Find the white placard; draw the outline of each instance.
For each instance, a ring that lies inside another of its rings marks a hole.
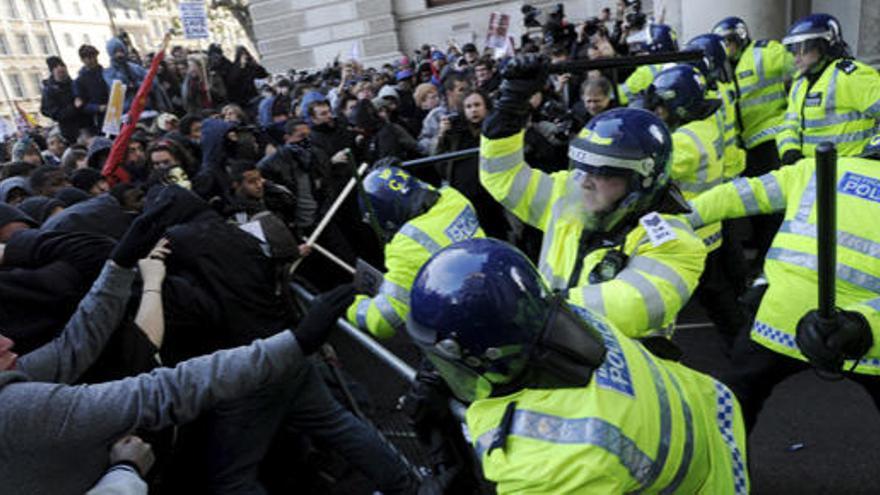
[[[205,6],[204,2],[182,2],[179,4],[180,10],[180,19],[184,32],[185,39],[208,39],[210,35],[208,28],[208,23]]]

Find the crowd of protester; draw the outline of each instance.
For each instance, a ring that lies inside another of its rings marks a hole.
[[[24,393],[18,399],[34,401],[31,427],[56,432],[34,440],[36,447],[13,445],[16,460],[2,469],[18,473],[5,481],[36,492],[75,493],[93,485],[111,462],[146,472],[154,458],[139,438],[125,437],[106,455],[114,441],[137,430],[158,451],[161,476],[150,478],[154,488],[172,493],[262,493],[241,490],[257,482],[257,467],[282,444],[280,457],[290,460],[289,451],[307,452],[309,440],[340,453],[386,493],[404,493],[412,482],[404,467],[370,430],[332,398],[313,365],[281,363],[278,331],[309,319],[296,310],[288,287],[290,262],[308,256],[297,273],[314,290],[323,292],[350,280],[351,276],[304,243],[360,164],[391,156],[409,160],[478,147],[481,128],[501,84],[500,70],[513,54],[473,45],[429,46],[375,68],[364,68],[357,60],[333,61],[322,70],[270,75],[243,46],[229,59],[216,44],[203,53],[176,47],[162,60],[143,113],[120,164],[129,181],[112,181],[100,173],[114,141],[100,132],[114,80],[126,83],[125,112],[146,75],[152,53],[142,58],[121,36],[106,43],[109,68],[98,64],[99,49],[85,44],[78,51],[84,67],[74,77],[57,55],[47,58],[48,77],[43,81],[41,113],[53,122],[52,127],[24,127],[0,151],[0,345],[10,338],[33,380],[103,386],[71,393],[78,417],[65,417],[63,408],[38,410],[40,391]],[[526,161],[547,171],[566,169],[568,140],[593,116],[618,104],[612,74],[595,71],[587,74],[556,74],[530,100],[532,110],[526,132]],[[487,235],[513,242],[537,257],[541,236],[505,211],[479,183],[477,154],[454,160],[441,160],[414,170],[418,177],[434,185],[451,184],[472,202]],[[518,43],[517,53],[543,52],[555,62],[626,54],[627,19],[607,13],[571,29],[548,28]],[[358,257],[382,267],[381,242],[361,219],[355,194],[349,197],[317,242],[352,266]],[[240,379],[224,368],[236,356],[217,354],[213,361],[189,360],[224,349],[249,345],[256,339],[270,339],[245,349],[254,368],[270,361],[262,375]],[[48,345],[60,356],[92,346],[70,369],[62,357],[27,356],[44,352]],[[196,398],[179,397],[172,379],[200,381]],[[286,465],[280,474],[260,471],[260,483],[283,490]],[[173,375],[123,380],[161,366],[178,366]],[[124,286],[133,276],[117,269],[132,267],[143,257],[130,298]],[[78,428],[91,423],[101,442],[89,444]],[[100,398],[116,402],[106,412],[92,411]],[[120,471],[108,471],[96,491]],[[99,356],[93,346],[106,341],[106,349]],[[189,423],[172,433],[171,424]],[[49,444],[55,460],[44,457]]]

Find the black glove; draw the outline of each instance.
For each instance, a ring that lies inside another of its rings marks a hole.
[[[873,345],[873,338],[870,326],[865,317],[859,312],[838,310],[831,319],[822,318],[815,309],[802,316],[797,325],[796,334],[796,342],[800,350],[815,367],[823,371],[836,373],[840,371],[845,359],[859,359],[864,356]]]
[[[545,86],[548,73],[548,64],[545,58],[539,55],[529,54],[520,56],[509,62],[502,72],[503,81],[500,86],[498,99],[493,110],[485,120],[483,126],[483,134],[492,139],[497,139],[514,135],[525,127],[530,110],[529,101],[532,95],[540,90]]]
[[[295,336],[303,353],[309,355],[318,349],[326,340],[338,319],[354,300],[355,290],[353,284],[345,284],[316,297],[312,302],[309,310],[299,323],[296,328],[291,330]]]
[[[439,373],[423,365],[403,400],[403,410],[411,420],[417,434],[423,438],[428,437],[431,429],[440,426],[450,415],[448,401],[451,396],[451,392]]]
[[[781,161],[783,165],[790,165],[795,163],[804,157],[803,153],[799,150],[788,150],[781,156]]]
[[[163,216],[172,209],[173,202],[171,197],[160,195],[155,202],[136,218],[110,254],[110,258],[118,265],[125,268],[133,268],[138,260],[146,257],[164,233],[168,223],[163,220]]]

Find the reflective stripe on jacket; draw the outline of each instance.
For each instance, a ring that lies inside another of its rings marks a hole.
[[[750,179],[740,178],[705,193],[692,202],[695,211],[687,216],[693,225],[752,215],[784,211],[785,219],[769,250],[764,268],[769,287],[761,302],[751,334],[753,340],[779,353],[805,361],[795,342],[797,321],[808,311],[817,307],[816,204],[815,161],[808,158],[765,175]],[[837,209],[837,270],[836,300],[839,307],[863,313],[873,329],[875,345],[854,370],[858,373],[880,375],[880,223],[874,220],[880,217],[880,161],[850,157],[838,160]]]
[[[409,310],[409,291],[420,268],[435,252],[453,243],[475,237],[480,238],[485,237],[472,206],[462,194],[450,187],[440,189],[440,198],[429,211],[405,223],[385,247],[385,264],[388,269],[378,294],[372,298],[359,294],[347,312],[347,319],[353,324],[379,338],[389,338],[404,327]]]
[[[466,415],[468,430],[481,461],[485,477],[497,484],[497,493],[562,494],[600,493],[605,494],[639,493],[744,494],[749,490],[744,429],[738,404],[728,389],[708,376],[651,355],[639,344],[583,309],[575,308],[577,313],[601,333],[607,349],[606,358],[586,387],[548,390],[526,389],[507,396],[480,400],[470,405]],[[514,401],[515,408],[505,436],[501,438],[501,424],[509,404]]]
[[[548,174],[525,163],[523,155],[524,132],[494,141],[483,136],[481,142],[480,180],[487,191],[518,218],[544,232],[538,268],[552,290],[567,291],[569,300],[576,305],[586,307],[606,317],[627,336],[636,337],[665,331],[690,297],[702,272],[706,251],[702,241],[686,223],[673,216],[660,215],[658,228],[670,234],[661,242],[651,238],[641,223],[629,231],[622,240],[622,251],[628,260],[622,271],[610,280],[594,284],[590,284],[589,275],[611,249],[621,250],[621,246],[602,246],[587,253],[578,279],[569,286],[569,280],[575,268],[585,219],[572,213],[566,198],[570,181],[569,170]]]

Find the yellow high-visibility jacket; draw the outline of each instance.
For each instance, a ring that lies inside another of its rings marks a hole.
[[[870,66],[856,60],[844,59],[829,64],[814,84],[810,85],[806,77],[801,76],[796,79],[788,96],[788,103],[781,132],[777,134],[776,141],[780,156],[790,150],[799,150],[806,157],[814,156],[816,146],[825,140],[836,144],[838,156],[854,156],[860,154],[865,146],[877,131],[877,120],[880,116],[880,74]]]
[[[806,360],[796,345],[796,324],[802,316],[818,306],[817,298],[816,183],[814,159],[808,158],[757,178],[740,178],[704,193],[692,201],[694,211],[686,217],[695,226],[724,219],[776,212],[785,212],[784,221],[767,255],[764,271],[769,286],[762,300],[751,331],[751,339],[776,352],[797,359]],[[836,302],[840,308],[864,313],[874,333],[874,346],[855,368],[856,373],[880,375],[880,222],[875,220],[880,217],[880,161],[849,157],[838,160],[837,207],[837,267]]]
[[[603,315],[627,336],[636,337],[667,333],[677,314],[691,296],[703,269],[706,253],[703,242],[686,223],[672,215],[648,214],[616,244],[597,246],[586,254],[578,280],[568,283],[577,262],[580,241],[585,228],[584,219],[566,212],[566,198],[570,172],[563,171],[550,174],[531,168],[523,159],[524,131],[515,135],[499,139],[481,138],[480,179],[484,187],[503,205],[521,220],[543,231],[544,235],[538,268],[552,289],[565,292],[570,302]],[[590,273],[611,250],[619,250],[627,257],[626,266],[611,279],[595,283],[590,283]]]
[[[525,389],[506,396],[478,400],[471,404],[466,413],[468,431],[480,458],[485,478],[496,483],[498,494],[588,494],[669,493],[719,495],[748,493],[749,485],[745,444],[745,430],[737,401],[725,386],[706,375],[652,355],[639,343],[624,336],[611,325],[585,310],[576,307],[575,311],[602,334],[607,350],[605,361],[596,371],[587,387],[556,389]],[[508,406],[516,401],[508,429],[502,425]]]
[[[473,207],[463,195],[451,187],[445,187],[440,190],[440,197],[430,210],[404,224],[385,247],[385,263],[387,270],[378,294],[372,298],[359,294],[347,312],[347,320],[379,338],[388,338],[394,335],[395,331],[404,327],[409,311],[409,292],[419,269],[434,253],[451,244],[468,239],[485,237]]]

